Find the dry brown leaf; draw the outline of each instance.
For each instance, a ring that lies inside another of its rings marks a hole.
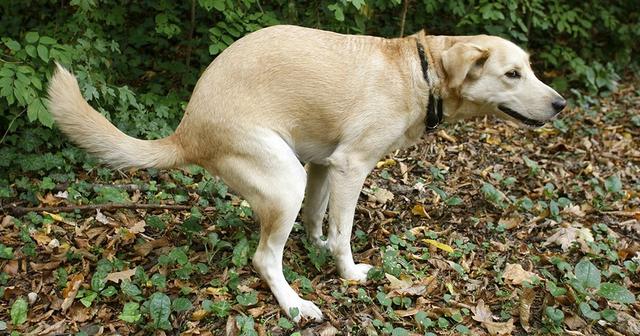
[[[95,220],[103,224],[109,224],[109,221],[107,217],[98,209],[96,209],[96,213]]]
[[[564,321],[565,325],[571,330],[577,330],[582,328],[586,326],[588,324],[582,318],[576,315],[571,315],[567,317],[566,317]]]
[[[136,223],[132,226],[128,228],[129,232],[136,234],[136,233],[140,233],[145,232],[146,221],[142,220]]]
[[[210,314],[210,312],[206,310],[202,309],[201,309],[194,311],[191,316],[191,321],[199,321],[209,316]]]
[[[14,217],[10,216],[11,215],[7,215],[3,217],[2,222],[1,220],[0,228],[5,228],[12,224]]]
[[[106,277],[106,281],[111,281],[115,283],[119,283],[121,281],[125,280],[129,280],[130,282],[131,277],[135,274],[136,270],[137,269],[130,269],[128,270],[127,270],[116,272],[109,273]]]
[[[240,331],[236,323],[235,316],[233,315],[229,315],[226,324],[225,328],[226,336],[236,336],[238,335]]]
[[[390,274],[386,273],[385,276],[390,281],[390,285],[388,286],[390,290],[388,295],[391,297],[407,295],[422,295],[426,290],[426,286],[421,284],[415,286],[412,280],[401,280]]]
[[[169,241],[165,238],[161,238],[161,239],[154,240],[140,244],[135,246],[134,249],[137,255],[143,257],[149,254],[153,249],[166,246],[169,245]]]
[[[498,224],[503,225],[507,230],[512,229],[517,227],[522,223],[522,219],[517,217],[510,217],[506,218],[500,218]]]
[[[513,323],[513,319],[509,319],[508,321],[504,322],[493,322],[493,315],[489,307],[485,306],[484,301],[481,299],[478,301],[476,306],[471,309],[473,313],[472,319],[481,323],[484,328],[486,328],[490,335],[511,335],[515,327]]]
[[[513,264],[507,263],[504,271],[502,276],[505,281],[512,284],[519,285],[523,283],[521,282],[527,281],[531,282],[533,278],[541,279],[540,277],[535,273],[524,270],[520,264]]]
[[[75,298],[82,283],[84,279],[84,274],[77,274],[72,277],[67,286],[63,291],[63,301],[61,305],[61,308],[63,312],[70,308],[73,303]]]
[[[304,329],[301,333],[304,336],[334,336],[338,334],[339,330],[334,327],[330,322],[325,322],[325,323],[319,326]]]
[[[573,223],[571,224],[566,224],[561,227],[543,243],[543,246],[554,244],[559,245],[563,251],[567,251],[571,246],[575,242],[579,243],[583,252],[589,252],[590,250],[588,243],[594,241],[594,239],[590,229],[584,227],[578,223]]]
[[[382,188],[376,188],[376,189],[373,194],[373,196],[378,203],[384,204],[394,199],[394,194],[389,191],[389,190]]]
[[[525,331],[530,332],[531,328],[529,321],[530,319],[530,313],[531,305],[535,298],[535,292],[533,288],[529,287],[523,287],[522,292],[520,296],[519,309],[519,317],[521,325]]]

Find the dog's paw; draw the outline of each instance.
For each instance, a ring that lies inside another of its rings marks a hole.
[[[306,300],[302,299],[295,300],[297,301],[282,307],[285,312],[293,321],[298,322],[303,318],[309,320],[313,320],[319,322],[323,320],[323,315],[321,311],[313,302]]]
[[[348,280],[357,281],[363,283],[367,281],[367,277],[368,271],[374,266],[364,263],[354,264],[351,268],[346,269],[341,272],[341,277]]]

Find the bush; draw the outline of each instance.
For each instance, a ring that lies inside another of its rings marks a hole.
[[[110,0],[75,0],[67,1],[35,0],[31,1],[8,1],[0,3],[3,19],[0,23],[1,38],[0,51],[0,124],[7,125],[0,141],[0,167],[18,167],[14,173],[60,169],[83,158],[83,154],[71,148],[52,126],[52,119],[44,104],[46,85],[56,60],[71,68],[78,77],[84,96],[122,130],[134,136],[157,138],[170,133],[180,120],[184,106],[199,75],[212,59],[235,40],[262,27],[281,23],[294,24],[354,34],[370,34],[390,37],[399,36],[401,30],[410,34],[424,27],[432,34],[471,34],[486,33],[504,36],[535,52],[534,65],[560,90],[578,87],[594,93],[612,91],[620,73],[626,69],[637,69],[639,61],[630,56],[639,51],[637,41],[640,36],[639,16],[636,1],[601,2],[597,1],[544,1],[540,0],[514,1],[427,0],[409,1],[405,20],[403,15],[405,3],[399,0],[321,0],[312,2],[287,0],[262,1],[252,0],[143,1],[125,2]],[[43,164],[41,154],[63,150],[56,156]]]

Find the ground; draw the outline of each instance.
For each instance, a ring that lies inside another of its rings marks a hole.
[[[303,335],[425,335],[526,335],[640,335],[640,305],[635,301],[640,291],[640,90],[626,84],[616,94],[599,100],[579,95],[561,118],[541,129],[529,130],[492,118],[450,124],[427,136],[418,145],[383,157],[366,182],[356,212],[353,239],[355,260],[375,265],[364,285],[341,280],[329,255],[308,243],[298,222],[285,249],[285,275],[296,290],[321,308],[327,320],[321,324],[306,321],[296,325],[284,317],[264,282],[258,278],[249,261],[257,241],[259,227],[252,218],[250,206],[197,167],[174,171],[134,170],[114,172],[103,167],[78,170],[72,183],[55,183],[55,179],[42,179],[35,195],[44,209],[24,214],[12,206],[30,206],[20,197],[4,200],[0,228],[0,332],[51,335],[73,334],[288,335],[298,332]],[[148,209],[99,207],[58,213],[55,207],[111,203],[155,204]],[[22,187],[18,184],[10,186],[17,196]],[[179,205],[167,210],[155,205]]]

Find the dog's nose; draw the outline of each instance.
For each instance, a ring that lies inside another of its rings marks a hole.
[[[567,104],[566,100],[562,99],[560,99],[553,102],[552,101],[552,106],[553,108],[556,112],[557,113],[561,112],[566,106]]]

